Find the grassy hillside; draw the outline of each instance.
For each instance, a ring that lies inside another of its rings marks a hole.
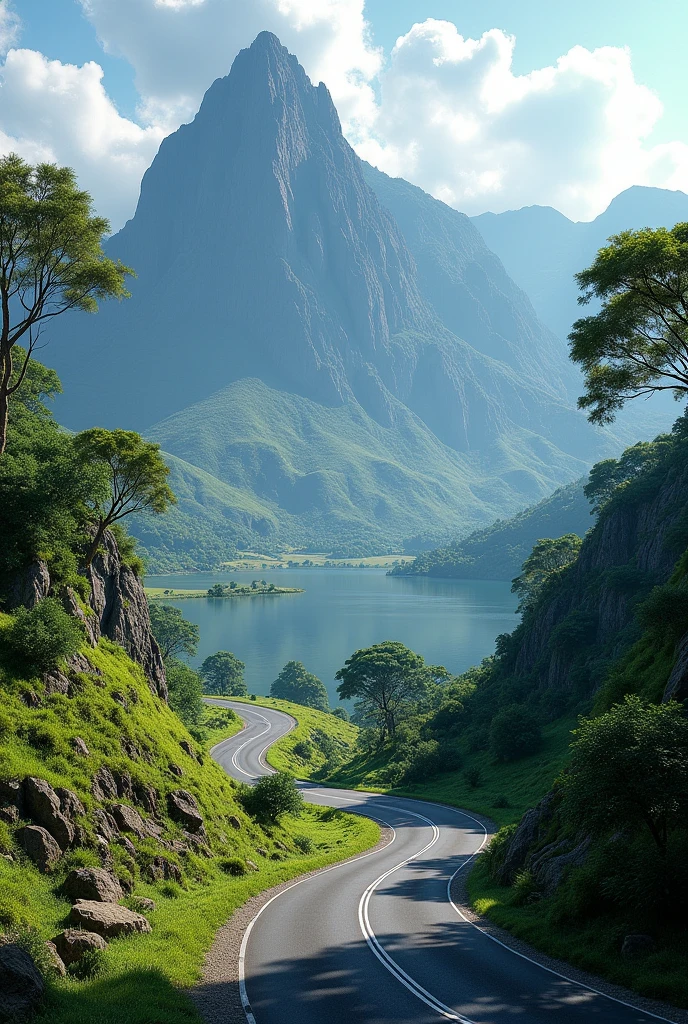
[[[555,538],[572,532],[582,537],[593,524],[590,514],[590,505],[583,492],[585,478],[557,489],[551,496],[505,520],[498,520],[489,527],[475,531],[467,537],[448,546],[421,553],[414,562],[393,568],[392,575],[424,575],[454,578],[508,580],[519,574],[523,562],[530,553],[536,541],[546,537]]]
[[[513,429],[482,456],[458,453],[441,442],[419,418],[390,396],[389,424],[383,426],[352,401],[332,408],[270,387],[256,379],[240,380],[150,428],[148,435],[170,453],[171,485],[181,500],[171,515],[135,527],[153,571],[197,565],[233,559],[232,545],[273,553],[283,547],[302,547],[357,558],[396,550],[404,538],[433,529],[437,537],[470,530],[516,510],[584,470],[585,465],[529,431]]]
[[[183,990],[198,979],[202,961],[217,928],[251,895],[292,876],[360,851],[377,841],[378,828],[367,820],[307,808],[299,818],[286,817],[279,826],[261,827],[242,810],[238,787],[191,737],[167,705],[151,693],[140,669],[115,645],[103,639],[97,649],[84,648],[86,672],[66,668],[70,694],[50,692],[39,678],[23,678],[4,660],[0,669],[1,714],[0,781],[35,776],[74,792],[85,810],[75,816],[79,839],[45,875],[39,872],[18,847],[14,835],[26,819],[0,825],[0,931],[49,939],[64,928],[71,902],[62,894],[61,885],[71,868],[100,866],[103,847],[95,839],[96,813],[118,800],[138,811],[149,834],[116,836],[108,844],[113,870],[127,892],[125,904],[135,910],[141,897],[153,898],[156,909],[147,913],[153,932],[112,941],[87,978],[51,979],[45,1021],[51,1024],[145,1024],[158,1020],[178,1024],[199,1019]],[[194,844],[168,814],[167,794],[182,787],[194,796],[204,819],[207,840]],[[124,784],[124,795],[109,801],[94,797],[91,786],[93,773],[105,766]],[[239,720],[215,722],[211,711],[206,724],[210,744],[238,729]],[[146,813],[135,796],[141,786],[149,786],[157,793],[157,811]],[[150,869],[155,857],[164,857],[177,877],[155,880]],[[10,616],[0,614],[0,652]],[[85,742],[89,755],[78,754],[73,744],[77,736]]]
[[[267,697],[259,697],[254,701],[248,698],[232,698],[248,705],[271,707],[290,715],[296,722],[295,727],[272,746],[267,753],[267,760],[276,770],[289,772],[299,779],[322,778],[334,770],[340,762],[348,761],[354,755],[359,731],[358,727],[335,716],[288,701]]]

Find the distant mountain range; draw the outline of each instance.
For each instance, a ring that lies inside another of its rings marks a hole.
[[[50,355],[66,390],[55,411],[74,430],[95,424],[142,429],[168,452],[179,507],[165,519],[137,526],[154,566],[208,565],[231,555],[235,544],[274,548],[284,544],[363,552],[390,549],[412,534],[458,535],[517,511],[582,473],[599,457],[615,453],[636,435],[591,427],[575,406],[577,378],[560,337],[543,323],[521,286],[470,219],[400,179],[392,179],[359,160],[343,136],[327,87],[312,85],[296,59],[268,32],[236,57],[229,75],[211,85],[194,120],[166,138],[143,180],[136,215],[108,243],[108,254],[136,268],[131,300],[104,305],[96,319],[77,314],[54,324]]]

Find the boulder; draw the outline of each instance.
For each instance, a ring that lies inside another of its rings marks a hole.
[[[249,869],[253,871],[258,871],[260,870],[258,866],[255,862],[250,859],[246,859],[246,864]]]
[[[133,808],[126,804],[115,804],[112,808],[112,814],[120,830],[134,834],[138,838],[144,838],[146,831],[143,820],[137,811]]]
[[[507,844],[502,864],[496,873],[496,877],[500,884],[511,884],[518,872],[524,868],[531,846],[539,838],[542,828],[547,825],[551,818],[553,811],[553,794],[547,794],[536,807],[526,811],[513,835]]]
[[[108,868],[112,866],[113,862],[113,858],[108,841],[101,835],[96,835],[95,837],[96,851],[104,867]]]
[[[107,766],[103,765],[94,773],[92,780],[91,791],[94,797],[99,800],[116,799],[118,794],[115,780],[111,772]]]
[[[134,796],[134,789],[131,774],[127,771],[117,771],[113,772],[117,788],[117,793],[119,797],[129,800],[133,800]]]
[[[28,1018],[37,1008],[44,994],[46,984],[27,951],[12,943],[0,946],[0,1020],[15,1023]]]
[[[240,830],[242,826],[240,819],[235,815],[231,815],[228,819],[229,824],[236,830]]]
[[[174,763],[170,763],[169,767],[169,771],[173,774],[178,777],[182,777],[184,773],[181,767]]]
[[[181,740],[180,745],[181,749],[190,757],[195,760],[197,759],[196,754],[193,748],[190,743],[186,740]]]
[[[145,897],[136,897],[135,900],[142,913],[152,913],[156,908],[156,903],[152,899]]]
[[[171,818],[184,826],[191,832],[198,832],[203,826],[203,820],[194,797],[186,790],[177,790],[169,793],[167,799],[169,813]]]
[[[263,857],[268,857],[269,853],[267,849],[262,847],[256,847],[256,852]]]
[[[122,890],[117,879],[104,868],[79,868],[71,871],[63,884],[63,891],[71,900],[86,900],[109,903],[117,903],[123,896]]]
[[[10,825],[18,823],[19,818],[19,813],[18,809],[15,805],[9,804],[4,806],[0,807],[0,820]]]
[[[130,839],[125,835],[120,835],[118,839],[118,844],[125,850],[129,857],[135,860],[136,856],[136,849]]]
[[[145,783],[137,782],[134,788],[134,795],[136,802],[140,804],[149,814],[153,814],[157,812],[158,798],[158,794],[155,788],[151,785]]]
[[[52,835],[44,828],[40,826],[28,825],[18,830],[16,838],[30,860],[44,873],[50,871],[60,858],[62,851]]]
[[[70,691],[70,681],[59,669],[54,669],[44,674],[43,681],[46,695],[51,695],[57,693],[67,696]]]
[[[36,823],[49,831],[63,850],[67,849],[71,844],[74,838],[74,826],[62,812],[59,797],[55,790],[45,780],[34,777],[26,777],[23,786],[25,808]]]
[[[121,706],[124,710],[128,710],[128,703],[125,695],[120,691],[113,691],[111,695],[112,699]]]
[[[41,708],[41,701],[39,695],[32,689],[22,690],[21,699],[26,706],[33,709]]]
[[[624,957],[631,958],[642,956],[654,952],[656,948],[656,943],[653,937],[646,934],[630,934],[624,937],[621,952]]]
[[[174,881],[181,885],[182,879],[182,873],[178,865],[164,857],[160,855],[154,856],[146,867],[144,872],[151,881],[159,881],[163,880]]]
[[[17,573],[8,589],[4,603],[5,609],[9,611],[22,606],[32,610],[42,599],[48,596],[51,583],[48,568],[45,562],[38,560]]]
[[[107,943],[101,935],[92,931],[77,929],[68,929],[55,936],[53,942],[58,954],[64,963],[69,965],[78,961],[87,952],[94,950],[103,950],[107,948]]]
[[[55,944],[51,941],[46,941],[45,945],[53,971],[62,977],[66,977],[66,968],[64,962],[58,953]]]
[[[135,933],[145,933],[151,931],[151,927],[146,918],[127,909],[117,904],[86,900],[77,900],[70,912],[69,921],[76,926],[108,938]]]
[[[93,811],[92,816],[97,834],[98,833],[107,840],[111,840],[116,837],[119,831],[114,817],[108,812],[99,808]]]
[[[85,742],[82,738],[77,736],[72,739],[72,747],[76,754],[80,756],[86,757],[90,756],[90,752]]]
[[[76,794],[72,791],[66,788],[58,787],[55,791],[59,799],[61,812],[69,819],[73,819],[77,815],[85,815],[85,809],[82,803]]]

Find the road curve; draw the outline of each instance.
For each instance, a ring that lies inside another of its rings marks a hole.
[[[504,946],[465,919],[448,895],[452,878],[470,862],[487,840],[483,825],[468,813],[428,802],[299,783],[307,801],[370,816],[394,829],[393,841],[384,848],[327,869],[292,885],[265,904],[244,935],[240,966],[242,1000],[249,1024],[430,1024],[441,1020],[465,1024],[648,1024],[669,1019],[623,1003],[552,972]],[[272,771],[264,759],[267,748],[295,725],[290,717],[273,709],[217,699],[210,702],[233,708],[246,723],[244,730],[213,748],[212,756],[233,777],[249,783]]]

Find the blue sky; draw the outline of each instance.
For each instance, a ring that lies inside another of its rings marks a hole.
[[[400,174],[468,213],[505,209],[537,202],[555,206],[574,219],[590,219],[618,192],[634,182],[688,190],[688,63],[684,57],[688,4],[675,0],[648,5],[637,0],[578,0],[574,5],[531,0],[432,0],[249,0],[8,0],[0,0],[0,33],[18,19],[11,42],[17,49],[1,70],[0,147],[72,164],[116,225],[133,211],[140,178],[164,135],[192,116],[212,78],[227,72],[236,53],[263,27],[278,33],[315,80],[322,78],[331,89],[348,138],[361,154],[392,174]]]

